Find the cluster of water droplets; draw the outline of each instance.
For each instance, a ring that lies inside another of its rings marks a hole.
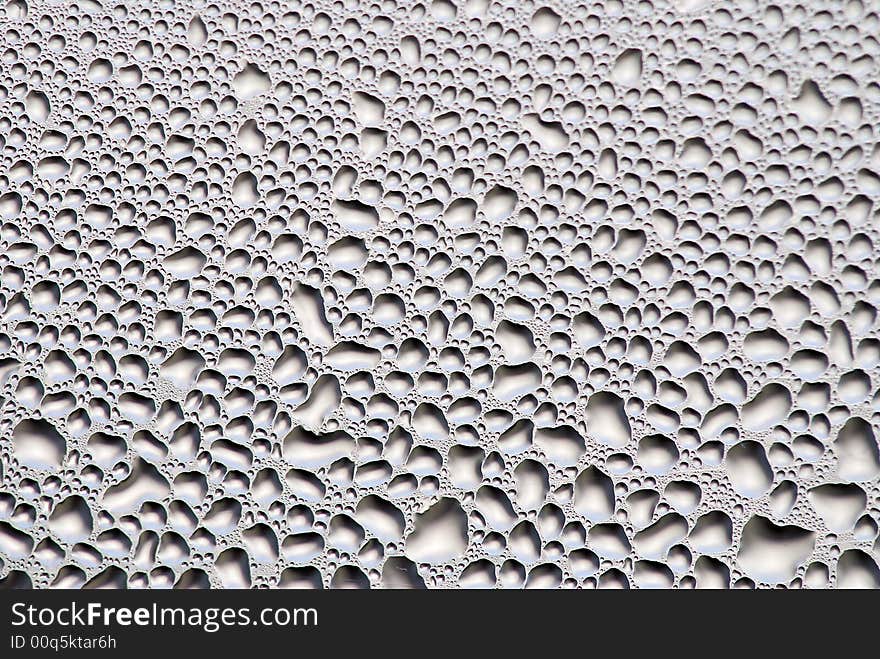
[[[2,0],[0,72],[0,573],[6,586],[71,587],[858,587],[880,586],[878,244],[880,13],[872,2],[477,0],[220,1]]]

